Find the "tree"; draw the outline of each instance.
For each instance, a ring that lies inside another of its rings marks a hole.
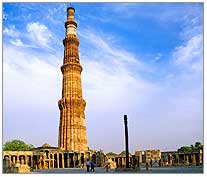
[[[30,144],[26,144],[26,143],[20,140],[11,140],[13,141],[6,142],[3,146],[3,151],[26,151],[32,149],[30,148],[34,148],[34,146]]]
[[[126,155],[126,151],[125,150],[121,152],[120,155]],[[129,154],[130,155],[131,155],[130,151]]]
[[[183,153],[192,152],[194,150],[199,150],[197,149],[203,148],[203,146],[200,142],[196,142],[194,147],[193,145],[190,146],[183,146],[178,149],[178,152],[185,152]]]
[[[203,147],[203,146],[200,142],[196,142],[195,145],[195,149],[198,149]]]
[[[179,151],[177,152],[185,152],[183,153],[191,152],[193,150],[192,146],[188,147],[190,146],[183,146],[177,150]]]
[[[108,152],[110,153],[105,154],[109,156],[110,155],[117,155],[117,154],[113,152]]]

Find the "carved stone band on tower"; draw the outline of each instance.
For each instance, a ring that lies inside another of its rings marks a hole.
[[[64,150],[75,151],[87,151],[88,149],[86,130],[85,117],[84,111],[85,109],[86,103],[82,96],[81,76],[82,68],[80,64],[79,54],[78,52],[79,40],[77,37],[76,32],[77,24],[74,18],[75,9],[72,7],[67,7],[67,20],[65,23],[66,32],[66,36],[63,41],[64,49],[64,55],[63,64],[61,70],[63,75],[62,90],[62,99],[58,103],[60,111],[59,138],[58,136],[58,147]]]

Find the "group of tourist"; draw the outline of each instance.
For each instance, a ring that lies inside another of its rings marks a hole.
[[[151,158],[150,161],[149,163],[147,162],[146,163],[146,170],[150,169],[149,168],[149,164],[150,163],[150,166],[153,167],[153,164],[155,168],[156,167],[161,167],[161,158],[159,161],[155,160],[154,164],[153,162]]]
[[[88,158],[86,162],[87,172],[92,171],[90,172],[94,172],[95,171],[94,167],[95,165],[93,159],[91,162]]]

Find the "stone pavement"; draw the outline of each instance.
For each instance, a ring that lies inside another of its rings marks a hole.
[[[149,168],[148,172],[145,168],[141,168],[141,170],[137,172],[133,172],[133,174],[136,173],[203,173],[203,167],[201,166],[181,166],[177,167],[159,167]],[[64,174],[75,173],[88,173],[87,172],[85,168],[67,168],[63,169],[53,169],[39,170],[35,170],[32,172],[30,173],[60,173]],[[102,168],[95,168],[95,172],[94,173],[115,173],[115,170],[113,169],[109,169],[109,172],[106,172],[106,169]],[[90,174],[94,172],[90,172],[87,174]],[[124,173],[130,173],[128,172],[121,172]]]
[[[113,169],[109,169],[109,172],[106,172],[106,169],[98,167],[96,169],[95,167],[95,172],[87,172],[86,168],[70,168],[60,169],[62,168],[57,169],[53,169],[37,170],[32,170],[34,171],[30,173],[64,173],[62,174],[67,173],[86,173],[90,174],[95,173],[113,173],[116,171]]]
[[[141,168],[141,170],[137,173],[203,173],[203,166],[177,166],[177,167],[175,166],[173,167],[157,167],[149,168],[149,170],[144,169],[146,168]]]

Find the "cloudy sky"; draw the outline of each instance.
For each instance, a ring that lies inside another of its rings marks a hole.
[[[80,40],[80,45],[79,49],[81,62],[83,69],[82,76],[83,96],[87,103],[85,112],[89,148],[98,150],[102,149],[106,152],[113,151],[118,153],[124,150],[124,129],[123,118],[124,114],[128,114],[128,122],[130,151],[149,149],[174,150],[183,145],[190,145],[198,141],[203,141],[203,3],[72,3],[76,10],[75,16],[78,26],[78,36]],[[69,4],[63,3],[3,3],[3,143],[13,139],[19,139],[39,147],[46,142],[57,147],[59,119],[58,101],[61,97],[62,74],[60,70],[63,60],[63,46],[62,41],[65,36],[64,22],[66,21],[66,9]]]

